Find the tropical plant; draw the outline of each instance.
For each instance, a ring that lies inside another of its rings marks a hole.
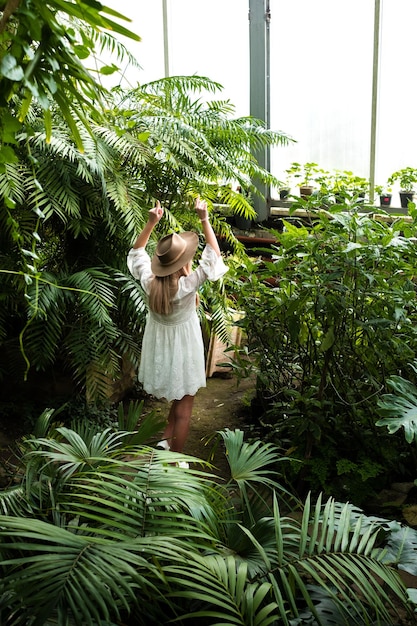
[[[394,375],[387,380],[387,385],[391,392],[383,395],[378,399],[378,411],[382,418],[376,422],[376,426],[386,426],[390,434],[394,434],[403,427],[405,440],[410,444],[414,441],[417,443],[417,386],[402,376]],[[410,367],[415,374],[417,364],[415,361]]]
[[[0,9],[0,170],[7,163],[19,161],[15,149],[17,133],[28,131],[30,127],[27,118],[31,102],[35,101],[41,107],[47,139],[51,140],[52,132],[51,101],[58,106],[79,148],[83,148],[77,120],[87,125],[86,110],[103,111],[106,90],[87,68],[84,62],[88,57],[96,55],[97,49],[110,48],[119,59],[129,56],[126,50],[114,37],[114,32],[138,41],[140,37],[123,26],[116,20],[127,20],[120,13],[101,4],[82,0],[76,2],[53,0],[3,0]],[[108,66],[102,65],[99,70],[103,75],[118,69],[116,65]]]
[[[211,468],[196,458],[188,461],[201,464],[203,469],[182,470],[175,464],[185,456],[150,448],[145,442],[154,429],[141,432],[107,429],[101,432],[91,423],[47,427],[53,414],[43,415],[37,436],[28,437],[21,443],[21,455],[17,470],[18,483],[0,493],[0,622],[19,625],[56,623],[88,626],[120,623],[152,626],[173,620],[180,625],[196,619],[214,625],[280,624],[292,626],[306,620],[319,624],[390,624],[400,609],[411,615],[412,608],[396,568],[416,569],[409,561],[410,550],[416,545],[415,533],[388,526],[385,520],[369,520],[351,506],[307,498],[301,514],[292,514],[287,505],[295,500],[281,488],[279,468],[285,462],[272,444],[244,443],[242,431],[220,433],[230,465],[231,479],[223,486]],[[130,425],[140,416],[131,410]]]
[[[86,147],[83,153],[76,149],[64,123],[56,116],[53,138],[46,142],[41,118],[36,107],[31,113],[32,136],[21,138],[19,146],[20,160],[18,164],[8,164],[0,177],[0,209],[2,269],[0,273],[3,301],[0,324],[3,347],[0,369],[3,376],[10,373],[21,384],[29,366],[44,372],[53,366],[71,372],[76,383],[86,390],[90,399],[108,397],[115,377],[120,371],[123,359],[134,365],[139,356],[139,340],[145,309],[140,287],[125,271],[125,259],[129,241],[145,220],[142,208],[146,196],[130,178],[128,172],[122,172],[114,165],[125,157],[126,151],[136,147],[136,159],[145,158],[139,144],[120,136],[113,130],[95,125],[94,137],[80,126],[79,131]]]
[[[310,224],[295,224],[285,219],[283,232],[272,231],[278,243],[272,247],[272,259],[251,260],[246,270],[239,268],[236,283],[236,307],[246,313],[241,323],[248,338],[237,367],[254,367],[257,373],[258,417],[264,427],[264,434],[305,463],[298,473],[299,489],[311,488],[343,498],[346,492],[356,505],[368,500],[373,492],[391,479],[410,478],[409,450],[401,439],[384,436],[376,426],[376,399],[387,390],[388,379],[407,367],[417,348],[416,324],[417,320],[415,270],[417,261],[414,240],[416,222],[395,221],[390,224],[360,213],[360,204],[347,212],[336,206],[324,212],[319,197],[306,204],[313,216]]]
[[[19,163],[9,163],[0,174],[0,237],[2,241],[2,269],[0,276],[4,297],[0,321],[0,337],[6,345],[0,366],[0,374],[11,373],[20,382],[31,366],[40,371],[68,371],[91,401],[112,398],[113,386],[123,368],[137,366],[145,308],[139,285],[126,274],[126,253],[135,235],[142,227],[156,196],[162,200],[167,210],[159,235],[170,229],[199,229],[194,213],[189,209],[198,194],[213,200],[220,192],[235,212],[246,211],[247,200],[218,181],[227,178],[271,177],[251,157],[249,148],[264,143],[286,141],[285,136],[264,129],[258,120],[227,118],[232,109],[230,104],[212,102],[206,105],[187,96],[188,92],[218,88],[217,84],[200,77],[177,77],[146,85],[132,94],[133,105],[126,94],[116,95],[117,103],[109,113],[107,126],[89,120],[90,132],[80,124],[78,130],[84,146],[83,153],[77,149],[59,112],[52,109],[54,122],[51,140],[46,139],[40,106],[33,106],[28,113],[32,130],[29,136],[23,133],[18,138]],[[202,302],[213,307],[214,330],[226,339],[227,301],[224,294],[207,287]],[[227,238],[242,255],[244,250],[234,239],[229,225],[220,217],[212,216],[218,236]]]
[[[219,99],[203,101],[199,95],[203,91],[212,94],[222,91],[221,85],[205,77],[176,76],[155,81],[126,92],[120,91],[120,110],[115,111],[117,124],[139,138],[147,133],[149,146],[153,149],[152,167],[141,168],[140,175],[149,194],[177,212],[192,203],[197,192],[210,201],[229,205],[233,212],[248,217],[255,217],[249,200],[252,195],[260,195],[255,182],[271,185],[279,183],[272,174],[260,166],[253,155],[262,148],[272,145],[287,145],[291,140],[286,134],[266,128],[264,122],[251,117],[234,117],[235,108],[231,102]],[[221,230],[219,234],[227,236],[227,231]],[[245,194],[239,193],[238,187],[245,190]]]
[[[23,381],[22,369],[28,371],[32,349],[23,347],[25,333],[32,321],[51,320],[45,335],[40,323],[29,341],[36,353],[36,368],[42,369],[54,359],[60,347],[53,342],[62,339],[61,325],[66,310],[78,308],[76,302],[68,295],[83,294],[85,302],[89,286],[97,286],[102,295],[91,300],[90,321],[95,317],[96,349],[90,351],[93,359],[86,357],[88,348],[92,348],[92,341],[82,350],[82,339],[76,342],[75,351],[85,353],[72,361],[73,371],[86,369],[88,361],[96,361],[97,347],[106,343],[106,349],[100,351],[101,379],[112,376],[114,366],[130,339],[117,332],[108,312],[103,310],[103,302],[115,304],[116,293],[109,298],[108,284],[97,285],[98,273],[70,274],[71,258],[62,263],[62,250],[67,242],[62,230],[72,221],[69,227],[79,244],[73,246],[73,254],[83,253],[81,242],[100,211],[92,207],[103,200],[103,173],[90,151],[95,142],[89,131],[92,114],[96,123],[103,120],[106,91],[85,65],[85,59],[106,48],[111,49],[116,60],[132,57],[113,35],[118,33],[137,40],[141,39],[117,21],[125,19],[121,14],[100,4],[82,1],[73,2],[7,0],[0,5],[0,220],[2,255],[0,341],[9,361],[7,368],[10,377]],[[118,70],[115,64],[110,68],[97,61],[98,75]],[[114,352],[115,334],[124,345],[117,358]],[[89,158],[83,158],[78,149],[82,150],[88,145]],[[57,283],[57,266],[63,279],[63,286]],[[42,287],[44,297],[40,307],[39,291]],[[73,324],[81,330],[77,313]],[[4,359],[0,365],[0,378],[4,372]],[[69,168],[64,172],[63,160]],[[134,340],[130,349],[134,355]],[[49,219],[48,227],[42,226]]]
[[[400,190],[403,192],[411,192],[414,190],[414,186],[417,181],[417,169],[410,166],[408,166],[394,172],[389,176],[388,181],[389,184],[392,185],[398,182],[400,186]]]

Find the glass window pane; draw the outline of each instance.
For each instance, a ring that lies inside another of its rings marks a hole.
[[[209,2],[190,0],[167,0],[167,14],[169,71],[170,75],[196,75],[205,76],[222,85],[224,89],[215,95],[216,99],[229,99],[236,108],[236,115],[242,116],[249,114],[249,27],[248,20],[249,0],[213,0]],[[132,28],[142,39],[140,43],[124,42],[142,67],[140,71],[129,67],[126,76],[131,84],[144,83],[164,78],[164,37],[162,0],[150,0],[135,3],[131,0],[108,0],[105,4],[117,10],[133,20]]]
[[[377,148],[376,181],[383,185],[391,173],[406,166],[417,167],[416,145],[417,139],[416,109],[415,100],[415,62],[416,58],[415,25],[417,21],[417,3],[413,0],[383,0],[379,102]],[[395,199],[397,207],[399,201]]]
[[[349,169],[362,176],[369,176],[373,49],[373,17],[374,3],[357,0],[342,3],[328,0],[271,0],[271,128],[284,130],[299,142],[290,148],[276,148],[271,153],[271,171],[281,179],[283,170],[293,161],[304,162],[313,161],[326,169]]]

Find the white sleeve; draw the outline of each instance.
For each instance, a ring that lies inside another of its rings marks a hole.
[[[153,275],[151,269],[151,261],[149,256],[145,249],[146,248],[132,248],[129,252],[127,258],[127,265],[130,272],[135,278],[140,280],[143,289],[147,290],[147,286],[149,281]]]
[[[179,297],[183,297],[186,293],[196,292],[201,285],[207,280],[213,281],[217,280],[225,274],[228,270],[221,256],[218,256],[214,249],[210,245],[206,245],[204,249],[197,269],[187,276],[181,277],[179,281],[178,294]]]
[[[199,262],[200,267],[202,268],[208,280],[214,281],[217,280],[225,274],[228,270],[227,266],[225,265],[222,257],[218,255],[212,247],[208,243],[204,249],[201,258]]]

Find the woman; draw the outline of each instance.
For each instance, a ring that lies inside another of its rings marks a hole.
[[[133,276],[139,279],[148,299],[149,310],[143,338],[141,360],[138,377],[147,393],[172,402],[162,441],[158,445],[176,452],[182,452],[188,434],[194,399],[199,388],[206,386],[204,347],[199,318],[197,312],[198,290],[205,280],[216,280],[225,274],[227,269],[223,262],[217,240],[209,220],[206,202],[198,198],[195,203],[196,212],[200,218],[206,243],[197,268],[192,271],[192,261],[198,245],[198,235],[192,232],[174,233],[161,239],[151,260],[145,249],[153,229],[163,216],[163,209],[159,202],[149,212],[148,220],[128,255],[127,261],[128,267]]]

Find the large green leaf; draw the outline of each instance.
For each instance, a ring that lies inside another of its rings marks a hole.
[[[86,534],[79,534],[33,519],[22,519],[0,516],[0,567],[3,573],[0,585],[0,594],[9,594],[8,609],[10,613],[23,606],[29,614],[31,610],[36,617],[36,624],[42,624],[56,610],[66,607],[78,624],[83,623],[94,626],[102,620],[109,620],[111,616],[119,618],[121,607],[127,609],[135,600],[136,589],[142,587],[152,589],[155,579],[161,575],[145,554],[146,547],[140,542],[113,542]]]
[[[417,439],[417,389],[415,385],[400,376],[391,376],[387,383],[394,393],[388,394],[384,394],[378,401],[378,411],[383,417],[376,422],[376,426],[386,426],[389,433],[393,434],[403,427],[406,441],[410,443]]]

